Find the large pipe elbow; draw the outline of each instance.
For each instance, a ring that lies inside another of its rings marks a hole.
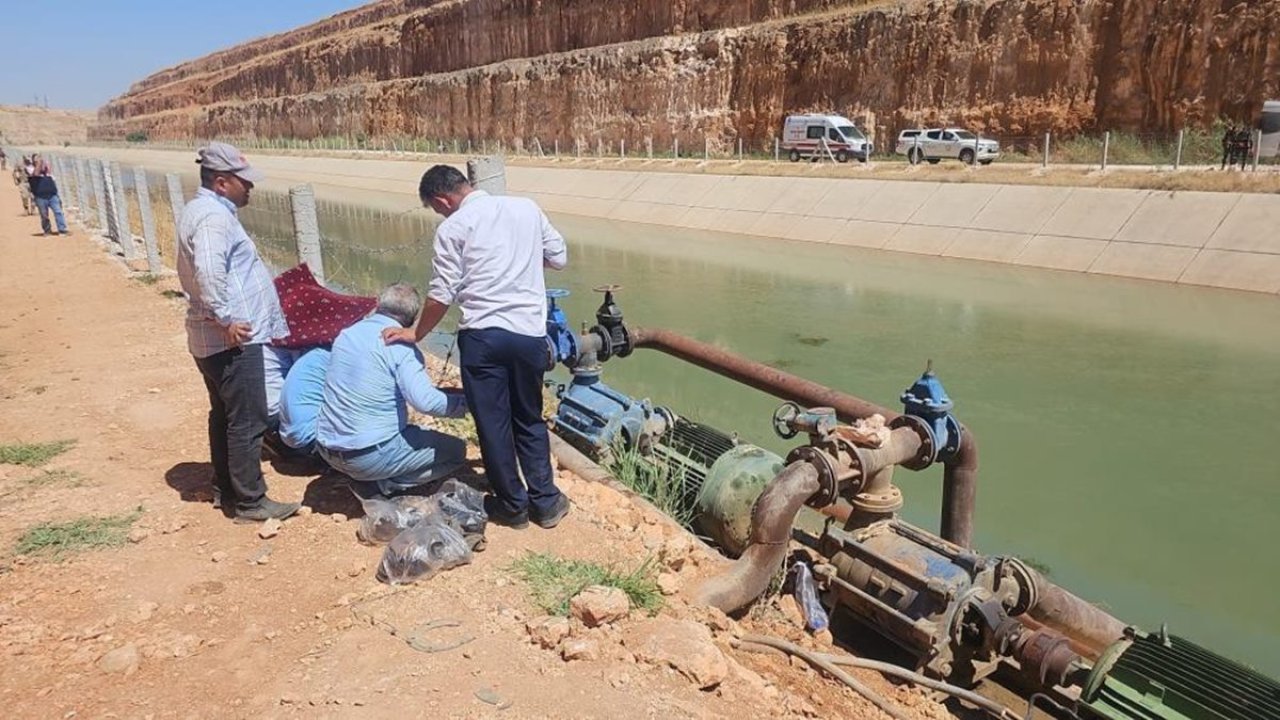
[[[797,461],[784,468],[765,489],[753,506],[749,546],[727,571],[706,580],[695,592],[695,599],[700,603],[713,606],[727,613],[736,611],[746,606],[763,594],[786,556],[795,519],[803,504],[820,490],[818,471],[806,461]]]
[[[972,548],[974,519],[976,504],[978,461],[978,447],[972,431],[962,426],[961,442],[956,454],[945,464],[943,484],[942,514],[940,531],[943,538],[964,548]]]

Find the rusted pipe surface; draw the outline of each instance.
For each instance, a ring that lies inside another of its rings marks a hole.
[[[1046,579],[1036,571],[1029,569],[1038,591],[1038,600],[1028,613],[1034,619],[1074,640],[1088,646],[1092,651],[1091,656],[1096,657],[1104,649],[1123,637],[1125,624],[1107,612]]]
[[[750,542],[747,548],[726,572],[710,578],[699,587],[695,596],[700,603],[713,606],[727,613],[736,611],[749,604],[761,595],[786,556],[796,516],[807,499],[820,490],[818,471],[809,462],[799,461],[786,466],[769,484],[753,506]]]
[[[833,407],[841,421],[850,422],[880,413],[888,422],[898,417],[900,413],[862,399],[748,359],[726,350],[709,345],[668,330],[651,328],[634,328],[629,331],[633,347],[655,349],[785,400],[790,400],[809,407]]]
[[[631,328],[630,337],[633,347],[655,349],[782,399],[789,400],[811,407],[833,407],[841,421],[852,422],[878,413],[888,421],[896,419],[901,413],[748,359],[726,350],[709,345],[668,330],[655,328]],[[965,548],[972,548],[973,520],[976,505],[976,490],[978,463],[977,444],[972,432],[962,426],[962,441],[957,453],[946,465],[940,530],[943,538]]]
[[[967,427],[961,426],[962,437],[960,445],[955,455],[945,466],[943,480],[943,494],[940,533],[943,538],[964,548],[972,548],[973,536],[973,522],[976,506],[978,460],[978,448],[973,434]]]

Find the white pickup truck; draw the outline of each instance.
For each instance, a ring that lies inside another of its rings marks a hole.
[[[958,159],[967,164],[980,163],[984,165],[989,164],[999,156],[999,145],[997,141],[979,137],[968,131],[957,128],[936,128],[934,129],[911,129],[902,131],[899,136],[896,148],[896,154],[905,155],[911,164],[918,164],[923,161],[935,164],[943,159]]]

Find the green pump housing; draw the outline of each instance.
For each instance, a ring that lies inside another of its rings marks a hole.
[[[1082,692],[1078,710],[1080,717],[1089,720],[1275,720],[1280,718],[1280,683],[1236,662],[1229,660],[1182,638],[1165,633],[1151,634],[1130,630],[1130,636],[1107,649],[1092,669]]]

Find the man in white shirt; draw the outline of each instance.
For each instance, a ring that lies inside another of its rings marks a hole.
[[[438,164],[423,174],[418,191],[422,202],[446,219],[437,228],[434,244],[433,275],[425,305],[416,328],[388,328],[382,332],[386,342],[419,342],[439,323],[450,305],[457,303],[461,310],[458,339],[463,387],[473,417],[492,494],[484,502],[491,521],[517,528],[526,527],[530,519],[544,528],[554,527],[569,511],[569,500],[556,488],[550,461],[548,430],[542,415],[542,382],[547,363],[544,267],[563,269],[568,259],[564,240],[532,199],[493,196],[473,188],[457,168]]]

